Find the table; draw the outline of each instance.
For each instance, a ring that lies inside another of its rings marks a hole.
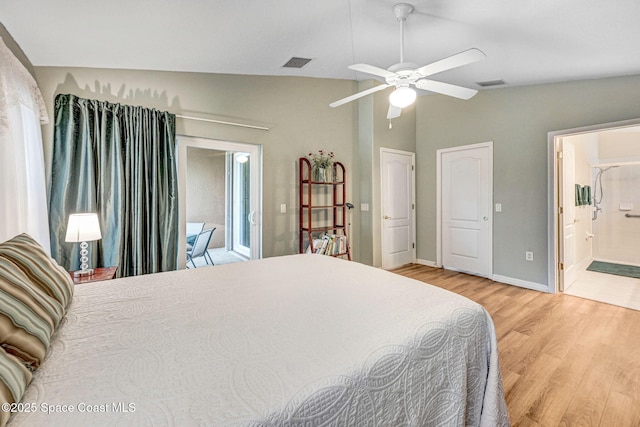
[[[114,279],[116,275],[117,269],[117,265],[112,267],[100,267],[94,269],[94,274],[90,275],[83,276],[79,276],[75,277],[73,272],[69,272],[69,273],[75,285],[94,282]]]

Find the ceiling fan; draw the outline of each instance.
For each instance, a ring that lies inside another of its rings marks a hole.
[[[393,86],[396,88],[389,97],[390,105],[386,119],[392,119],[400,116],[402,108],[412,104],[416,98],[416,92],[411,86],[421,89],[466,100],[474,96],[477,90],[427,79],[428,76],[482,60],[487,56],[480,50],[473,48],[421,67],[413,63],[404,61],[404,23],[406,19],[415,9],[411,4],[400,3],[393,6],[393,11],[400,24],[400,63],[393,65],[386,70],[367,64],[356,64],[348,67],[349,69],[385,78],[386,83],[357,93],[329,104],[333,107],[337,107],[357,99]]]

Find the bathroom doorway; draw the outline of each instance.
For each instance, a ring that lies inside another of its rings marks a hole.
[[[633,121],[566,131],[550,135],[554,157],[553,218],[553,250],[554,280],[556,291],[640,310],[640,122]]]

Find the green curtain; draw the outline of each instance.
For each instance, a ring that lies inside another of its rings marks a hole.
[[[130,106],[80,98],[73,95],[65,94],[55,98],[55,122],[49,214],[52,256],[62,265],[71,270],[79,269],[79,244],[64,242],[69,214],[84,212],[98,212],[103,239],[90,243],[90,263],[91,267],[118,266],[119,277],[175,270],[177,263],[178,213],[175,123],[175,116],[169,113],[137,106]]]

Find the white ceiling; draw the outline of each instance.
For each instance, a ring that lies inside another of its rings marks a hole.
[[[269,75],[286,75],[363,80],[370,77],[346,69],[349,64],[365,62],[385,69],[399,61],[399,26],[391,9],[396,0],[119,0],[5,0],[0,3],[0,20],[35,66],[67,66]],[[475,88],[475,82],[502,79],[511,85],[520,85],[612,76],[640,74],[640,0],[482,0],[414,0],[415,12],[408,18],[405,28],[405,60],[423,65],[473,47],[486,52],[487,60],[437,75],[434,79]],[[292,56],[313,58],[303,69],[286,69],[281,66]]]

